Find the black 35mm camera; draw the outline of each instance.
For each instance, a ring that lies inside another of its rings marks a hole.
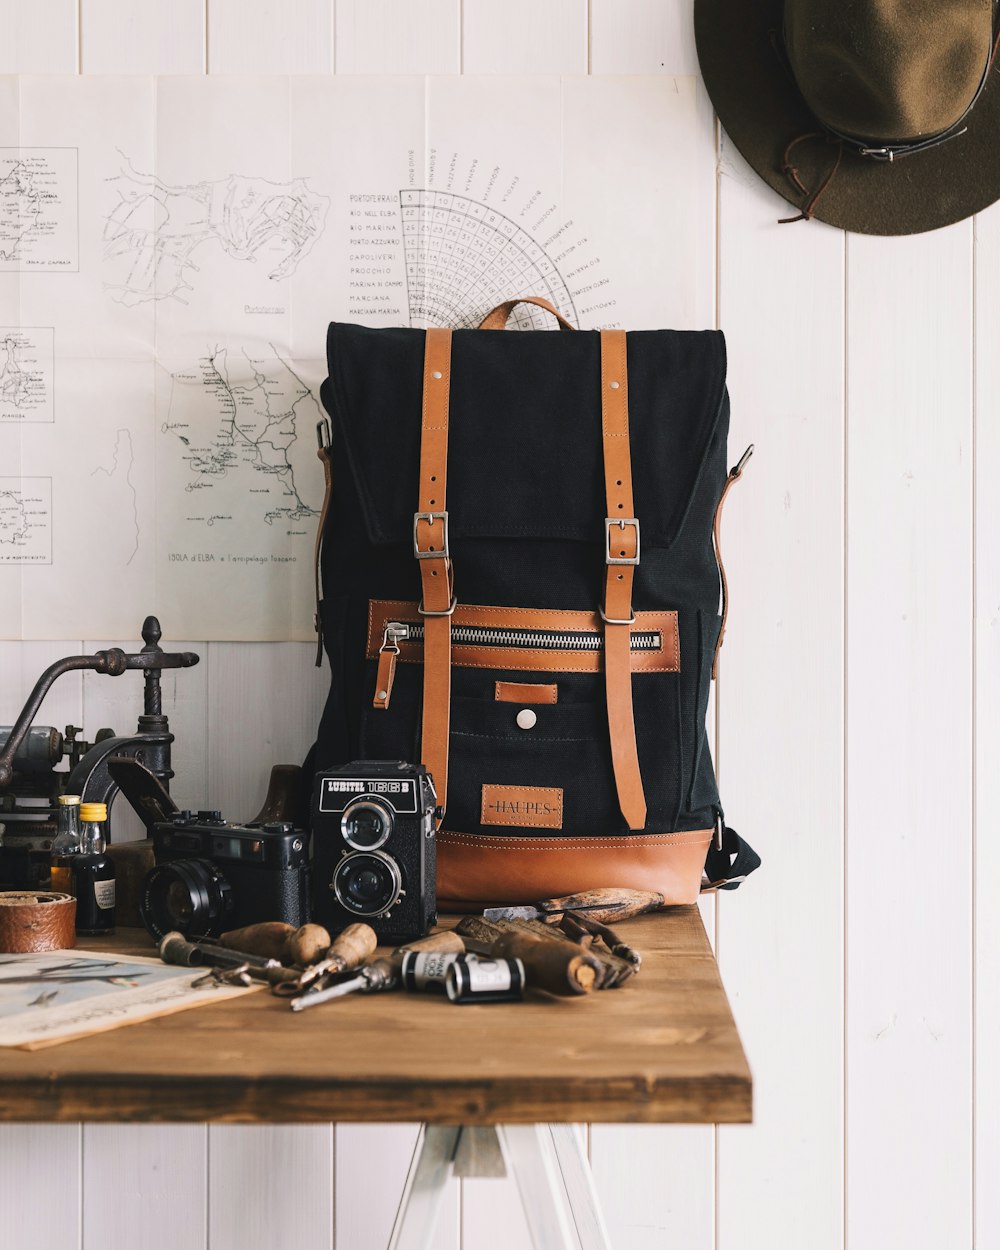
[[[351,922],[364,921],[373,927],[382,940],[407,940],[425,935],[436,920],[436,852],[435,821],[436,799],[432,778],[424,766],[394,761],[361,761],[316,774],[312,808],[317,920],[335,933]]]
[[[252,828],[226,823],[218,811],[178,812],[172,821],[153,825],[155,866],[145,877],[139,911],[147,930],[157,940],[172,929],[189,936],[218,936],[224,931],[259,922],[282,921],[298,927],[310,919],[307,834],[287,823],[274,823]]]

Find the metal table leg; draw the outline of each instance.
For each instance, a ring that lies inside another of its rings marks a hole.
[[[535,1250],[611,1250],[580,1129],[564,1123],[484,1127],[424,1126],[418,1139],[389,1245],[389,1250],[432,1250],[434,1232],[444,1191],[451,1176],[497,1177],[506,1175],[508,1166],[517,1184]]]

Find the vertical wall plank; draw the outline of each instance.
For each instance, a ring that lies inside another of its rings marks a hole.
[[[971,991],[972,565],[971,222],[929,234],[888,240],[852,235],[848,245],[847,852],[847,1236],[849,1245],[905,1244],[915,1250],[971,1245]]]
[[[690,0],[661,0],[657,4],[646,0],[590,0],[590,72],[594,74],[651,74],[695,75],[699,73]]]
[[[786,1242],[789,1228],[808,1229],[809,1250],[837,1250],[842,1244],[842,1026],[844,707],[843,681],[844,235],[824,225],[780,226],[785,204],[756,177],[723,137],[719,215],[720,321],[728,342],[732,462],[753,441],[757,451],[727,502],[722,539],[732,606],[718,681],[720,787],[728,819],[762,854],[763,867],[738,893],[720,896],[717,956],[755,1077],[754,1126],[719,1129],[718,1244],[721,1250],[758,1250]]]
[[[333,71],[333,23],[332,0],[208,0],[208,69],[210,73],[243,74],[323,74]]]
[[[80,51],[82,72],[89,74],[199,74],[205,70],[205,0],[114,0],[81,0]]]
[[[329,670],[314,668],[315,649],[310,644],[290,643],[209,644],[208,748],[209,758],[209,805],[222,811],[227,820],[249,820],[256,814],[266,793],[271,764],[300,764],[313,741],[329,681]]]
[[[531,0],[508,0],[502,5],[488,0],[463,0],[463,72],[470,74],[520,74],[524,73],[577,74],[587,73],[587,0],[547,0],[543,5]]]
[[[0,0],[0,74],[26,74],[75,73],[77,69],[77,0]]]
[[[83,1201],[81,1250],[118,1250],[127,1246],[134,1250],[207,1250],[207,1127],[201,1126],[86,1125],[83,1130]],[[50,1248],[61,1244],[52,1240]]]
[[[424,74],[447,74],[460,72],[460,0],[335,0],[335,57],[337,73]]]
[[[383,1250],[388,1243],[418,1134],[418,1126],[414,1124],[341,1124],[336,1127],[336,1250]],[[459,1182],[452,1181],[443,1203],[433,1243],[434,1250],[459,1250]],[[473,1244],[465,1242],[466,1250],[473,1250]],[[378,1183],[374,1186],[372,1177],[377,1174]]]
[[[209,1195],[208,1244],[211,1250],[273,1250],[284,1246],[300,1250],[329,1250],[333,1243],[333,1126],[313,1126],[210,1126],[209,1131]]]
[[[676,1125],[593,1125],[590,1131],[590,1158],[612,1246],[632,1250],[660,1250],[674,1246],[688,1250],[709,1250],[713,1247],[714,1215],[714,1135],[711,1127]]]
[[[995,1181],[1000,1172],[1000,1070],[995,1060],[996,1040],[1000,1033],[1000,914],[995,901],[995,883],[1000,877],[1000,842],[994,834],[994,815],[1000,808],[1000,771],[997,767],[997,745],[1000,741],[1000,703],[994,695],[1000,688],[1000,499],[994,482],[1000,458],[1000,354],[996,351],[1000,336],[1000,206],[995,206],[976,220],[975,318],[975,467],[975,552],[976,556],[975,667],[976,674],[975,733],[975,1018],[975,1206],[974,1245],[982,1247],[1000,1245],[1000,1190]]]
[[[0,1209],[3,1213],[4,1237],[21,1250],[49,1250],[55,1245],[76,1248],[80,1241],[81,1175],[80,1127],[76,1125],[14,1125],[0,1125]],[[38,677],[47,666],[62,656],[81,653],[81,641],[59,642],[0,642],[0,724],[11,724]],[[67,723],[82,724],[82,684],[79,674],[70,674],[56,682],[42,706],[36,724],[52,724],[61,731]]]
[[[0,1209],[3,1213],[4,1244],[20,1250],[75,1250],[80,1244],[81,1201],[80,1178],[80,1125],[0,1125]]]

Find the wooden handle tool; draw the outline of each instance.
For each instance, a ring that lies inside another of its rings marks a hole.
[[[279,996],[294,996],[323,978],[340,974],[360,967],[374,954],[378,941],[375,931],[367,924],[355,923],[346,927],[329,945],[324,957],[304,969],[293,983],[274,989]]]
[[[586,994],[599,985],[601,966],[590,953],[577,944],[554,937],[550,940],[518,928],[511,922],[492,922],[469,915],[459,922],[456,931],[463,936],[469,949],[501,958],[519,958],[524,965],[528,985],[562,997]]]
[[[263,922],[221,934],[219,941],[222,946],[304,967],[321,958],[331,945],[330,935],[326,929],[319,925],[307,924],[298,928],[283,922]]]

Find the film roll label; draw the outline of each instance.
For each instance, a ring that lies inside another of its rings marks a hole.
[[[517,1000],[522,997],[525,980],[525,971],[521,959],[494,959],[458,954],[448,968],[445,984],[449,999],[456,1003],[480,1003]]]
[[[408,991],[421,991],[445,986],[448,970],[453,962],[461,956],[456,952],[422,951],[409,951],[404,954],[401,970],[403,986]]]

